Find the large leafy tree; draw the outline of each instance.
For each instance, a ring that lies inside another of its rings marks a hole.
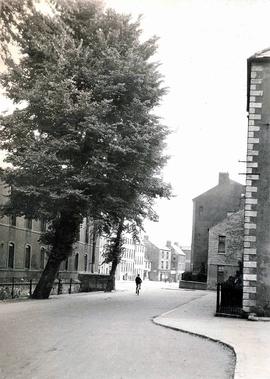
[[[49,221],[51,227],[41,238],[50,248],[49,260],[34,293],[35,298],[48,298],[61,263],[71,253],[82,218],[90,214],[101,223],[103,231],[111,232],[112,228],[120,238],[126,221],[141,228],[143,217],[153,217],[152,202],[154,198],[168,196],[170,191],[160,178],[160,170],[167,159],[161,155],[167,130],[152,112],[153,108],[158,105],[164,92],[157,64],[149,60],[157,49],[156,38],[141,42],[140,21],[133,22],[129,16],[118,14],[112,10],[105,11],[97,1],[47,1],[52,11],[44,14],[37,9],[31,0],[3,1],[0,13],[3,33],[2,44],[7,71],[1,78],[8,97],[21,107],[1,119],[1,147],[7,151],[7,161],[11,166],[2,171],[2,178],[11,188],[9,201],[2,210],[7,214],[12,212],[37,219],[43,217]],[[14,42],[21,56],[18,63],[9,52],[9,47]],[[119,251],[117,242],[114,249],[116,258]],[[117,259],[112,259],[113,266],[117,265]]]

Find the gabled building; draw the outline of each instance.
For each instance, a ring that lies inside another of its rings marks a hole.
[[[241,200],[241,196],[244,192],[244,185],[230,179],[228,173],[221,172],[219,175],[219,180],[218,185],[212,188],[204,193],[193,199],[193,218],[192,235],[191,258],[191,268],[194,273],[203,272],[207,272],[208,257],[209,229],[214,225],[222,221],[226,216],[228,212],[234,212],[240,209]]]

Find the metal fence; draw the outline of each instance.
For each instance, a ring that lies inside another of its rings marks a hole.
[[[0,282],[0,300],[2,300],[10,298],[14,299],[15,298],[30,296],[31,297],[35,287],[39,281],[19,279],[19,280],[13,277],[5,281]],[[70,294],[72,293],[73,285],[79,284],[71,278],[72,279],[68,280],[59,279],[55,282],[53,288],[54,292],[59,295],[63,293],[63,285],[68,285],[68,293]]]
[[[242,314],[242,303],[243,291],[242,287],[235,286],[229,285],[226,283],[218,283],[217,286],[216,312],[217,315],[221,314],[240,315]]]

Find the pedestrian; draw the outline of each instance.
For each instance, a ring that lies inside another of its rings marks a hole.
[[[140,275],[139,273],[135,279],[136,287],[136,294],[139,294],[139,289],[140,291],[142,281],[140,277]]]

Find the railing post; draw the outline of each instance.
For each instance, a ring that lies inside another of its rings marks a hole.
[[[11,294],[12,300],[14,297],[14,291],[15,279],[13,276],[12,281],[12,285]]]
[[[32,296],[32,279],[30,279],[29,293],[30,297]]]
[[[71,294],[72,286],[72,278],[70,278],[69,292],[69,294]]]
[[[61,293],[61,279],[59,279],[58,284],[58,295],[62,294]]]
[[[217,291],[216,306],[216,313],[218,313],[220,308],[220,288],[221,284],[219,282],[217,285]]]

